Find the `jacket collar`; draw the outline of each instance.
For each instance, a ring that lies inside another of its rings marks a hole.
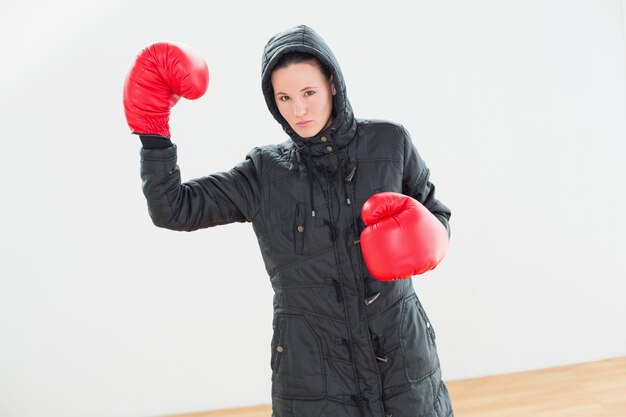
[[[349,119],[335,119],[331,125],[313,137],[306,139],[299,136],[292,131],[288,132],[292,140],[301,154],[314,157],[326,156],[331,155],[345,148],[352,140],[356,135],[356,131],[357,123],[350,113]]]

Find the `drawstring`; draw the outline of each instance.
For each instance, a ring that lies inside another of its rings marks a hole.
[[[353,167],[345,178],[343,182],[343,187],[347,205],[351,205],[351,202],[348,190],[348,186],[351,182],[355,174],[357,167],[355,164]]]
[[[308,149],[307,156],[307,175],[309,183],[309,189],[311,209],[311,215],[314,219],[316,217],[314,197],[314,188],[313,167],[311,161],[311,142],[307,140],[306,144]],[[321,219],[324,225],[329,228],[331,242],[336,242],[337,234],[336,227],[327,219]]]
[[[314,194],[313,188],[314,184],[312,175],[311,154],[311,148],[310,141],[307,141],[308,152],[307,153],[307,171],[309,183],[310,198],[311,208],[311,217],[315,217]]]
[[[306,140],[307,154],[307,176],[309,184],[309,195],[311,207],[311,217],[316,218],[315,202],[314,197],[314,185],[315,181],[313,171],[311,145],[312,147],[311,140]],[[341,180],[345,199],[345,202],[349,207],[352,203],[348,187],[352,183],[358,166],[356,164],[352,166],[345,178],[341,178],[341,173],[342,169],[337,169],[337,173],[340,177],[340,182]],[[322,219],[323,224],[330,229],[329,230],[331,237],[331,241],[335,241],[337,237],[337,231],[335,226],[327,219]],[[338,161],[338,166],[349,166],[347,161],[342,158],[343,162]],[[339,154],[336,154],[336,155],[339,160]]]
[[[324,224],[324,225],[328,227],[330,232],[330,238],[332,242],[335,242],[337,237],[336,228],[330,221],[326,219],[322,219]]]
[[[337,279],[333,279],[333,285],[335,289],[336,292],[337,302],[341,303],[342,301],[343,303],[343,297],[342,295],[340,282]]]

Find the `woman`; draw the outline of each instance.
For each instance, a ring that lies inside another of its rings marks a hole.
[[[180,94],[192,98],[203,94],[208,76],[206,66],[189,50],[176,45],[154,46],[139,56],[126,81],[124,103],[129,127],[142,138],[141,174],[150,214],[156,226],[188,231],[234,222],[252,222],[275,295],[271,362],[273,417],[452,416],[453,412],[440,370],[433,329],[413,289],[411,278],[399,279],[398,271],[373,276],[369,262],[400,238],[400,251],[422,237],[421,232],[399,237],[376,237],[378,246],[362,248],[360,240],[364,227],[361,208],[371,197],[389,192],[422,204],[444,236],[445,242],[432,242],[431,246],[448,244],[450,210],[436,199],[427,168],[403,126],[386,121],[356,120],[347,97],[343,76],[333,53],[315,31],[303,25],[273,36],[265,47],[262,66],[262,90],[270,112],[291,138],[283,143],[254,148],[245,160],[228,172],[218,173],[182,184],[176,160],[176,146],[170,141],[167,115]],[[407,256],[393,260],[386,258],[379,262],[383,269],[395,269]],[[408,257],[424,258],[420,250],[412,249]]]

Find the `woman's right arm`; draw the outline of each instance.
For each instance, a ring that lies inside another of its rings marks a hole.
[[[140,152],[142,186],[152,221],[156,226],[181,231],[190,231],[228,223],[252,221],[258,212],[260,205],[260,151],[256,149],[249,153],[246,159],[230,170],[181,183],[181,176],[177,161],[177,145],[162,146],[165,144],[156,141],[170,142],[166,139],[146,138],[142,137],[143,146]],[[155,148],[150,143],[160,143]]]
[[[181,97],[196,99],[203,95],[208,86],[208,65],[198,53],[186,45],[160,42],[144,48],[136,58],[126,78],[124,86],[124,109],[127,122],[132,132],[140,136],[143,146],[141,152],[141,177],[150,215],[155,225],[169,229],[189,231],[232,222],[252,221],[259,209],[259,189],[260,153],[258,149],[251,152],[245,160],[229,171],[182,183],[177,160],[177,148],[170,142],[169,115],[171,109]]]

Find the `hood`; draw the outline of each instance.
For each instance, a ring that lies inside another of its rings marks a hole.
[[[267,105],[270,112],[300,149],[304,152],[309,152],[314,155],[319,156],[328,154],[328,140],[334,148],[339,149],[344,148],[356,133],[356,124],[350,103],[347,99],[345,81],[338,63],[334,55],[324,40],[312,29],[304,25],[300,25],[275,35],[267,43],[264,49],[262,64],[262,90]],[[330,126],[311,138],[305,139],[297,135],[281,115],[275,103],[271,79],[272,71],[281,57],[290,52],[302,52],[311,54],[318,58],[322,64],[328,68],[332,74],[337,92],[333,100],[333,109],[334,119]],[[325,141],[321,142],[320,137],[324,137]]]

